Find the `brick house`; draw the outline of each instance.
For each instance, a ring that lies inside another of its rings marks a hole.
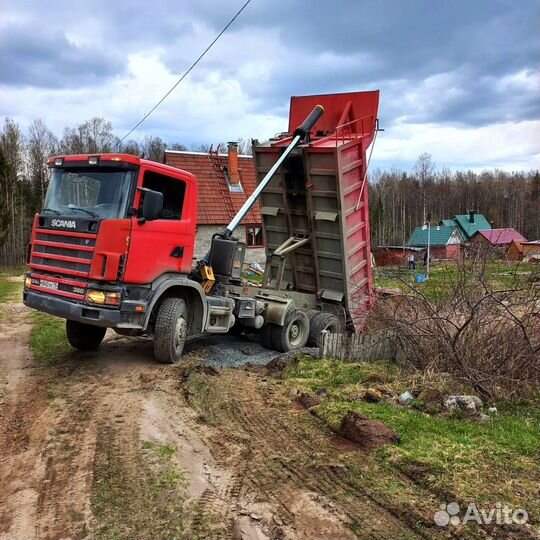
[[[197,177],[198,189],[197,231],[194,256],[198,259],[204,256],[210,248],[212,235],[223,230],[256,187],[255,170],[252,156],[238,155],[237,143],[229,143],[226,155],[213,150],[208,153],[165,150],[164,163],[190,172]],[[257,262],[263,266],[265,262],[265,253],[259,206],[256,202],[235,232],[235,236],[246,243],[246,264]]]

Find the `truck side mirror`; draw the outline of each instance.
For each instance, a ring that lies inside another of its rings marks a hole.
[[[144,198],[142,208],[142,218],[145,220],[153,220],[157,219],[161,212],[163,208],[163,193],[144,188],[141,190],[144,191]]]

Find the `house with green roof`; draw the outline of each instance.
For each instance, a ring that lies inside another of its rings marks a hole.
[[[441,220],[440,224],[444,226],[457,226],[465,241],[469,241],[477,232],[484,230],[491,230],[491,225],[484,215],[472,211],[467,214],[461,215],[456,215],[451,219],[447,219]]]
[[[457,227],[457,222],[453,219],[443,219],[442,221],[441,219],[440,225],[448,226],[453,227]]]
[[[427,248],[429,243],[431,259],[456,259],[460,257],[463,238],[456,224],[451,225],[433,225],[430,227],[424,226],[415,228],[408,242],[409,246]]]

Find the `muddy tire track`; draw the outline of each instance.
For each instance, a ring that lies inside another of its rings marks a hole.
[[[215,404],[210,416],[211,424],[220,431],[209,443],[212,449],[222,447],[225,433],[244,442],[244,454],[249,457],[241,470],[237,468],[245,500],[263,500],[277,518],[278,527],[267,522],[267,529],[272,537],[301,538],[303,534],[319,534],[318,538],[355,538],[358,530],[362,538],[382,539],[403,537],[416,538],[429,538],[433,536],[430,531],[419,531],[417,524],[425,519],[419,514],[406,516],[404,512],[369,492],[359,490],[357,485],[351,481],[351,470],[339,459],[335,436],[315,419],[308,416],[309,429],[306,433],[306,411],[294,409],[289,401],[277,396],[272,383],[267,382],[265,378],[245,371],[226,370],[218,377],[209,377],[210,396],[207,401]],[[307,515],[314,530],[298,531]],[[293,503],[298,500],[304,500],[304,508],[295,508]]]

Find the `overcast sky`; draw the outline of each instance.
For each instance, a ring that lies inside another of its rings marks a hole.
[[[147,134],[186,144],[233,140],[240,137],[264,139],[287,128],[289,97],[295,95],[381,89],[380,122],[386,131],[377,138],[372,165],[409,167],[422,152],[429,152],[438,166],[479,169],[496,167],[510,170],[540,168],[540,0],[253,0],[243,14],[164,104],[131,137],[139,140]],[[64,127],[99,115],[111,121],[118,136],[123,136],[159,99],[231,18],[245,0],[145,1],[3,0],[0,9],[0,117],[12,117],[24,127],[39,117],[59,136]]]

